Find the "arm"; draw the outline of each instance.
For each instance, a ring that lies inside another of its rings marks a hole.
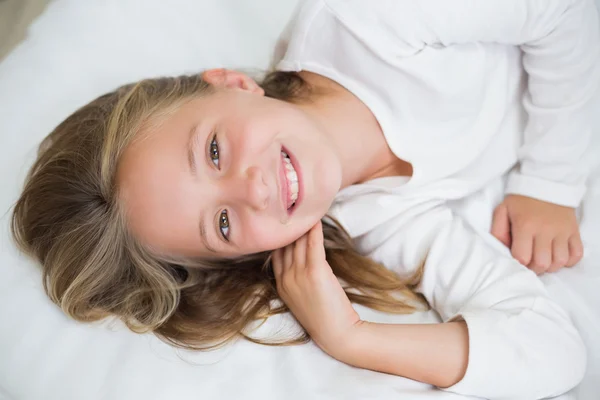
[[[597,10],[593,0],[404,0],[382,0],[381,5],[364,11],[381,26],[385,26],[385,35],[393,35],[395,43],[408,43],[414,47],[439,44],[446,46],[475,42],[494,43],[519,46],[523,52],[523,65],[528,75],[528,89],[523,102],[529,117],[524,135],[526,140],[519,152],[520,168],[511,175],[507,187],[507,193],[517,194],[569,207],[578,206],[584,193],[588,167],[581,160],[589,144],[591,132],[591,99],[597,93],[600,80],[600,35]],[[357,11],[361,7],[355,3]]]
[[[585,372],[586,354],[581,338],[566,313],[552,301],[540,280],[515,260],[494,239],[480,236],[442,204],[425,211],[420,211],[402,224],[391,221],[358,239],[358,244],[365,253],[402,275],[410,274],[425,259],[425,263],[422,281],[418,289],[438,313],[444,322],[465,320],[468,331],[468,366],[458,382],[452,382],[459,374],[448,373],[446,383],[455,384],[445,389],[459,394],[480,396],[487,398],[543,398],[562,394],[578,384]],[[460,355],[446,351],[438,357],[452,356],[454,365],[460,365]],[[456,339],[448,345],[460,346],[460,339]]]
[[[539,274],[574,265],[583,257],[583,250],[575,210],[584,195],[592,156],[589,150],[592,131],[592,98],[597,95],[600,78],[600,36],[597,10],[593,0],[379,0],[376,6],[366,6],[363,0],[325,0],[339,17],[362,30],[363,36],[372,38],[374,48],[383,47],[392,59],[414,53],[428,46],[448,46],[479,42],[518,46],[523,52],[523,66],[527,73],[527,89],[522,101],[528,117],[524,133],[524,142],[518,152],[519,166],[510,173],[506,188],[506,199],[497,210],[492,231],[496,237],[512,250],[513,256]]]
[[[317,344],[330,355],[352,365],[400,375],[439,386],[456,393],[490,398],[535,399],[562,394],[579,383],[585,370],[586,354],[581,339],[565,312],[549,299],[544,287],[532,272],[523,267],[499,248],[494,240],[488,243],[466,226],[445,207],[433,205],[430,209],[410,209],[360,237],[357,243],[363,251],[402,275],[410,275],[426,259],[420,290],[445,323],[428,325],[380,325],[361,322],[324,258],[322,238],[315,240],[315,228],[304,238],[273,255],[275,276],[281,297]],[[354,209],[347,217],[363,215]]]
[[[411,325],[371,323],[363,321],[357,326],[352,335],[333,356],[337,359],[353,366],[406,377],[443,388],[454,385],[462,379],[466,371],[468,363],[468,333],[466,324],[462,322],[452,322],[441,324],[429,324]]]
[[[600,35],[598,27],[598,12],[592,0],[542,1],[506,0],[480,2],[470,0],[448,1],[427,0],[418,2],[417,11],[426,27],[420,34],[427,42],[440,42],[447,45],[472,41],[494,42],[519,46],[523,52],[523,65],[528,75],[528,84],[523,103],[529,117],[524,134],[524,142],[519,151],[519,167],[511,172],[506,187],[507,198],[496,209],[491,232],[509,248],[515,258],[538,274],[576,265],[583,256],[583,245],[580,237],[575,210],[584,195],[589,168],[586,152],[590,144],[592,117],[592,98],[597,94],[600,77]]]
[[[592,127],[592,98],[597,95],[600,78],[600,37],[597,8],[592,0],[498,0],[488,1],[464,0],[450,1],[427,0],[416,2],[415,10],[423,27],[419,35],[425,42],[449,45],[474,41],[491,42],[520,46],[523,53],[523,65],[528,75],[527,91],[522,101],[529,118],[524,133],[524,142],[518,153],[520,164],[510,173],[506,187],[506,198],[495,212],[491,233],[509,248],[515,258],[538,274],[576,265],[583,256],[583,246],[574,208],[579,205],[584,194],[590,165],[588,157]]]
[[[506,187],[507,198],[496,209],[492,228],[493,235],[509,247],[515,258],[538,274],[556,271],[564,266],[572,267],[580,261],[584,252],[574,207],[578,207],[585,192],[590,163],[586,158],[592,132],[592,98],[597,95],[600,78],[600,34],[598,26],[598,12],[592,0],[505,0],[483,1],[464,0],[450,1],[427,0],[417,2],[416,10],[425,27],[420,33],[426,42],[440,42],[445,45],[473,41],[494,42],[519,46],[523,52],[523,65],[528,75],[527,91],[522,101],[529,117],[524,134],[524,142],[518,153],[520,164],[510,173]]]

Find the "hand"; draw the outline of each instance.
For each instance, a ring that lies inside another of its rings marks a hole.
[[[333,357],[337,358],[336,352],[340,351],[350,334],[361,322],[359,317],[326,260],[321,222],[319,222],[310,231],[295,242],[273,253],[272,262],[279,295],[289,308],[295,317],[306,330],[318,346]]]
[[[563,267],[571,267],[581,260],[583,253],[583,245],[580,237],[578,224],[574,209],[518,195],[508,195],[496,209],[494,213],[492,228],[492,234],[511,249],[512,256],[539,275],[548,272],[554,272]]]

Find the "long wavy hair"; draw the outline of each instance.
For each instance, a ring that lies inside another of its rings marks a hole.
[[[118,317],[132,330],[139,333],[152,332],[165,341],[180,347],[199,350],[214,348],[240,336],[258,343],[276,345],[302,343],[309,339],[307,333],[281,341],[252,338],[248,325],[288,310],[278,297],[268,252],[248,255],[234,261],[207,261],[155,255],[130,234],[120,205],[115,177],[120,157],[144,124],[159,115],[165,115],[191,99],[209,95],[215,90],[197,74],[144,80],[120,87],[80,108],[54,129],[41,143],[37,158],[26,179],[23,191],[15,206],[11,226],[14,238],[21,250],[34,257],[42,265],[44,289],[52,301],[61,307],[66,314],[79,321],[95,321],[110,316]],[[419,273],[409,279],[404,279],[356,251],[349,236],[335,220],[325,217],[323,225],[327,260],[342,283],[351,301],[377,310],[395,313],[410,313],[423,306],[422,298],[413,291],[420,279]],[[297,73],[274,71],[263,77],[261,84],[267,96],[287,102],[309,101],[318,92]]]

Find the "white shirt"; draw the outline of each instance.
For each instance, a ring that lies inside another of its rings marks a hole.
[[[376,0],[330,0],[320,1],[304,0],[285,57],[276,68],[283,70],[309,70],[331,78],[350,90],[368,106],[379,122],[390,147],[398,157],[412,163],[415,172],[409,184],[417,186],[451,179],[458,197],[476,190],[492,178],[504,173],[519,161],[521,167],[512,171],[506,191],[572,207],[578,206],[584,193],[588,169],[581,160],[588,146],[591,129],[590,104],[600,79],[598,16],[592,0],[551,0],[535,1],[513,0],[445,0]],[[526,78],[522,66],[529,72]]]
[[[511,169],[506,191],[569,206],[577,206],[583,196],[587,171],[582,159],[589,141],[591,127],[588,107],[600,80],[598,15],[592,0],[452,0],[304,0],[291,29],[285,55],[276,67],[281,70],[308,70],[332,78],[360,98],[377,118],[392,152],[413,165],[414,176],[382,178],[341,190],[329,212],[345,226],[360,251],[406,277],[425,261],[424,275],[419,289],[444,321],[463,317],[469,328],[469,363],[465,377],[446,391],[489,398],[530,399],[559,395],[576,385],[583,377],[586,360],[584,345],[566,313],[549,298],[546,290],[534,274],[510,257],[509,251],[488,235],[478,235],[448,208],[446,201],[470,195]]]

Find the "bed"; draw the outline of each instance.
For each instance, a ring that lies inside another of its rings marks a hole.
[[[83,324],[71,320],[47,299],[42,289],[39,268],[15,249],[9,234],[10,208],[17,197],[26,172],[35,156],[36,144],[67,115],[96,96],[124,83],[145,77],[195,72],[209,67],[225,67],[263,70],[269,66],[273,56],[272,50],[299,0],[143,0],[110,0],[98,1],[54,0],[30,29],[28,38],[0,64],[0,174],[1,178],[0,211],[2,231],[0,241],[0,399],[38,400],[155,399],[430,399],[451,400],[463,397],[403,378],[349,367],[328,357],[313,344],[290,347],[265,347],[242,341],[217,351],[196,353],[173,349],[151,335],[134,335],[118,321],[107,320],[94,324]],[[600,168],[595,168],[587,195],[581,208],[581,229],[587,253],[580,265],[542,278],[554,298],[568,310],[581,331],[589,351],[587,375],[581,385],[561,398],[587,400],[600,399],[600,195]],[[501,182],[495,182],[479,193],[451,206],[485,234],[489,226],[489,215],[501,191]],[[402,318],[357,307],[362,318],[378,321],[402,322]],[[263,329],[293,324],[288,315],[270,319]],[[600,160],[600,145],[595,143],[596,154]],[[595,134],[600,138],[600,116]]]

